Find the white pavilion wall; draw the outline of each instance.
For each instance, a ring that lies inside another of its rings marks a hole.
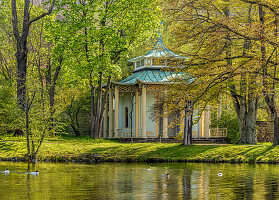
[[[200,121],[196,122],[199,118],[199,114],[198,110],[194,110],[193,113],[193,124],[194,122],[192,129],[192,137],[195,138],[199,138],[201,134],[200,133]]]
[[[125,127],[125,107],[128,107],[129,114],[130,114],[131,108],[131,94],[129,93],[121,93],[119,99],[119,129],[123,130],[122,134],[123,132],[123,137],[125,137],[125,132],[127,134],[126,135],[130,135],[130,131],[131,125],[130,117],[128,117],[128,127]],[[147,91],[146,100],[146,127],[147,137],[157,137],[156,128],[156,121],[154,121],[154,117],[152,117],[152,113],[151,111],[153,106],[155,102],[155,95],[151,92]],[[142,97],[140,94],[139,99],[139,119],[138,117],[139,123],[139,137],[141,137],[142,121],[141,117],[142,115],[141,111],[142,103]],[[197,123],[193,125],[193,138],[196,138],[201,137],[200,131],[200,122],[197,122]],[[132,124],[133,134],[135,134],[135,124],[136,126],[135,119],[135,115],[136,105],[135,101],[136,97],[134,95],[133,101],[134,101],[132,117]],[[199,117],[198,116],[198,112],[194,111],[194,120],[192,121],[196,121],[195,118]]]
[[[154,117],[152,117],[152,108],[154,105],[155,101],[154,94],[150,93],[152,92],[147,92],[146,99],[146,104],[147,108],[146,109],[146,127],[147,137],[155,137],[156,135],[156,122],[154,121]]]
[[[193,137],[199,137],[200,133],[199,135],[200,129],[200,127],[199,122],[195,124],[194,123],[192,129]]]
[[[119,129],[125,130],[123,132],[123,133],[130,134],[131,126],[131,120],[129,115],[131,111],[131,94],[129,93],[122,93],[119,99]],[[132,127],[133,133],[135,130],[135,96],[133,99],[133,104],[132,121]],[[125,127],[125,107],[128,107],[128,127]]]
[[[119,99],[119,129],[122,129],[123,127],[123,111],[124,113],[123,101],[124,97],[123,99],[124,96],[120,96]]]

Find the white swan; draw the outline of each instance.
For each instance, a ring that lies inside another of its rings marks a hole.
[[[6,174],[8,174],[10,172],[7,168],[4,172]]]
[[[32,172],[29,174],[34,175],[39,175],[39,173],[37,169],[35,172]]]
[[[220,176],[224,175],[221,173],[216,174],[219,176]]]

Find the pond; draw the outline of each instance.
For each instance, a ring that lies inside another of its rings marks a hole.
[[[28,164],[16,162],[0,162],[0,172],[9,169],[10,173],[0,173],[0,199],[77,199],[168,199],[261,199],[278,199],[279,179],[279,166],[271,164],[253,165],[255,164],[218,164],[196,163],[103,163],[96,164],[58,163],[39,163],[30,166],[30,171],[39,170],[39,175],[33,175],[24,172],[28,171]],[[163,176],[169,173],[169,177]],[[150,165],[151,170],[147,170]]]

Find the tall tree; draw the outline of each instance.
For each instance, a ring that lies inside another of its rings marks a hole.
[[[69,33],[71,40],[69,47],[75,60],[73,64],[81,79],[87,82],[91,90],[91,134],[93,138],[99,137],[102,124],[103,115],[108,93],[110,89],[110,80],[116,75],[120,75],[120,69],[118,63],[122,57],[127,55],[129,49],[149,33],[151,29],[156,27],[158,19],[158,10],[157,1],[146,0],[144,1],[105,1],[107,0],[89,2],[81,0],[77,2],[66,0],[62,2],[63,17],[65,16],[64,24]],[[108,84],[104,92],[102,86],[105,81]]]
[[[184,73],[191,74],[195,79],[189,84],[186,90],[192,90],[200,103],[202,102],[207,103],[212,99],[216,99],[220,93],[229,93],[234,100],[235,110],[239,118],[240,143],[256,143],[255,125],[259,92],[255,86],[260,83],[256,73],[260,68],[257,64],[257,58],[254,58],[253,52],[256,48],[252,48],[252,44],[248,38],[244,37],[247,31],[244,27],[251,27],[251,18],[255,18],[255,8],[251,11],[251,4],[240,1],[210,1],[206,0],[192,1],[183,0],[181,1],[172,1],[167,5],[167,9],[171,17],[170,21],[172,22],[170,30],[175,36],[175,44],[180,47],[181,53],[185,53],[189,59],[184,62],[185,68],[180,68]]]
[[[50,15],[54,7],[55,1],[56,0],[53,0],[50,6],[47,11],[37,16],[33,17],[31,17],[31,12],[33,7],[30,1],[31,0],[24,0],[23,19],[24,20],[20,23],[18,20],[18,15],[19,9],[17,9],[17,2],[16,0],[12,0],[11,2],[12,14],[12,19],[13,35],[15,40],[16,46],[16,55],[15,53],[17,64],[17,99],[20,106],[24,109],[26,108],[26,85],[27,65],[28,49],[27,47],[28,37],[31,25],[35,22],[39,20],[48,15]]]
[[[16,128],[24,129],[27,137],[27,152],[29,159],[34,159],[38,152],[45,136],[49,133],[49,129],[55,111],[54,102],[55,89],[61,69],[62,64],[65,40],[60,30],[57,25],[55,35],[53,30],[49,30],[55,26],[50,27],[50,24],[54,24],[55,19],[48,15],[52,12],[54,5],[53,1],[46,13],[44,6],[37,5],[33,5],[29,2],[24,1],[10,2],[3,1],[1,4],[1,10],[0,14],[1,20],[1,29],[6,33],[5,44],[16,35],[15,40],[9,44],[14,45],[16,56],[13,60],[17,68],[17,75],[11,74],[6,65],[3,65],[5,77],[11,77],[11,83],[14,78],[17,82],[17,89],[20,83],[24,85],[20,89],[22,93],[13,88],[17,93],[23,94],[18,101],[21,108],[18,112],[23,111],[24,117],[18,113],[18,121],[20,121]],[[24,80],[19,80],[16,76],[20,74],[24,76]],[[9,20],[13,22],[13,26],[9,26]],[[2,15],[7,17],[2,19]],[[8,63],[13,66],[12,62]],[[24,62],[16,62],[20,60]],[[25,125],[20,124],[25,122]]]
[[[278,57],[277,52],[278,45],[277,41],[278,35],[278,12],[272,8],[276,5],[270,4],[261,4],[259,1],[255,3],[258,4],[258,8],[260,25],[259,35],[260,39],[260,47],[261,55],[260,64],[262,68],[263,84],[263,93],[265,101],[268,107],[272,117],[273,122],[274,134],[274,138],[273,145],[279,145],[279,123],[278,108],[276,104],[276,86],[278,81],[277,76],[277,65],[278,65],[277,61]],[[268,29],[269,28],[267,24],[271,22],[269,21],[272,20],[273,25],[273,31],[272,31],[274,35],[270,37],[267,33]],[[268,49],[267,44],[272,45],[273,49],[269,57],[267,57],[268,53]],[[271,42],[267,42],[268,39]]]

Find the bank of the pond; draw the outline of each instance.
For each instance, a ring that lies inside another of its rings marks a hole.
[[[136,143],[132,144],[128,143],[120,143],[113,141],[98,139],[100,140],[94,140],[88,137],[77,138],[69,137],[56,137],[54,138],[47,138],[43,144],[38,155],[38,159],[42,161],[58,161],[81,162],[112,161],[124,161],[129,162],[133,161],[166,162],[222,162],[271,163],[279,163],[279,146],[274,147],[270,144],[250,145],[200,145],[184,146],[180,144],[152,143]],[[22,161],[25,159],[26,149],[25,137],[14,137],[0,136],[0,159],[3,160]]]

